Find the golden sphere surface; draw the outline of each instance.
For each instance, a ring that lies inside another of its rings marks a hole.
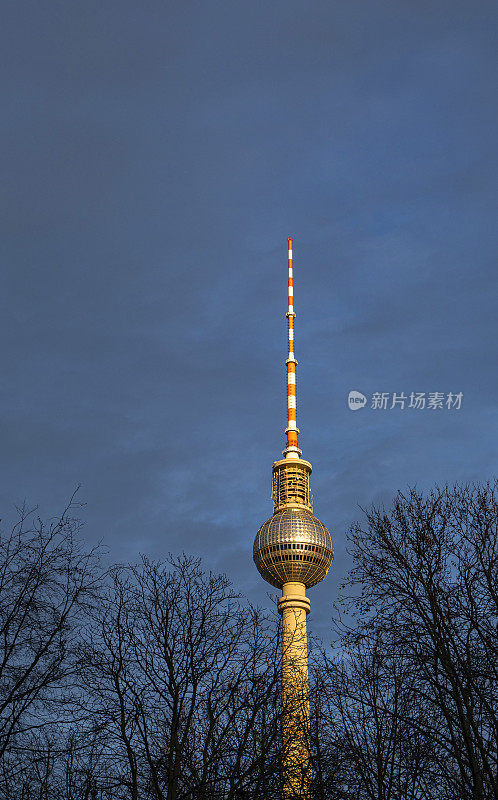
[[[330,534],[325,525],[310,512],[301,508],[287,508],[277,512],[263,524],[256,535],[253,551],[253,558],[262,577],[273,586],[280,588],[287,582],[292,581],[304,583],[308,588],[317,584],[325,577],[333,560],[333,547]]]

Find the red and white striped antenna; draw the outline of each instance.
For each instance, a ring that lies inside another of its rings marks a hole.
[[[287,436],[287,444],[284,454],[286,458],[299,458],[301,455],[301,451],[298,446],[298,436],[299,430],[296,423],[296,367],[297,363],[294,352],[294,322],[295,314],[294,309],[293,286],[293,239],[288,237],[288,310],[286,315],[288,322],[288,356],[286,361],[287,369],[287,396],[288,422],[285,432]]]

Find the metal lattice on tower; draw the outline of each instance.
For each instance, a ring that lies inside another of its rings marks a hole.
[[[330,534],[324,524],[314,516],[309,484],[312,465],[301,457],[298,441],[296,398],[296,360],[294,350],[294,319],[293,240],[288,238],[288,297],[287,324],[288,329],[287,384],[287,408],[286,447],[283,453],[284,458],[274,462],[272,484],[273,515],[260,528],[255,539],[253,553],[255,563],[262,577],[272,585],[283,590],[277,606],[282,616],[282,791],[284,800],[309,800],[312,775],[309,742],[309,700],[306,617],[311,605],[306,595],[306,589],[315,585],[325,578],[333,559],[333,548]]]

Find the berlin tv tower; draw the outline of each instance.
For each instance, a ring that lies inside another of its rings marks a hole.
[[[255,563],[262,577],[273,586],[283,590],[278,602],[278,609],[282,616],[282,774],[283,800],[309,800],[311,783],[309,727],[309,694],[306,616],[310,609],[310,603],[305,591],[325,578],[333,559],[333,547],[330,533],[320,520],[313,516],[309,480],[312,469],[311,463],[301,458],[302,453],[298,446],[298,430],[296,420],[296,361],[294,353],[294,321],[292,240],[288,238],[288,311],[287,406],[288,410],[286,434],[287,442],[283,459],[273,462],[272,497],[274,507],[273,514],[260,528],[255,538],[253,554]]]

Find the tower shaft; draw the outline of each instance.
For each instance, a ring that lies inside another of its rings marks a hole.
[[[305,593],[305,584],[297,582],[288,582],[283,585],[282,596],[279,600],[278,607],[282,617],[282,710],[281,714],[282,736],[282,778],[283,800],[301,800],[309,797],[311,785],[310,740],[309,694],[307,640],[306,616],[310,609],[310,602]]]

